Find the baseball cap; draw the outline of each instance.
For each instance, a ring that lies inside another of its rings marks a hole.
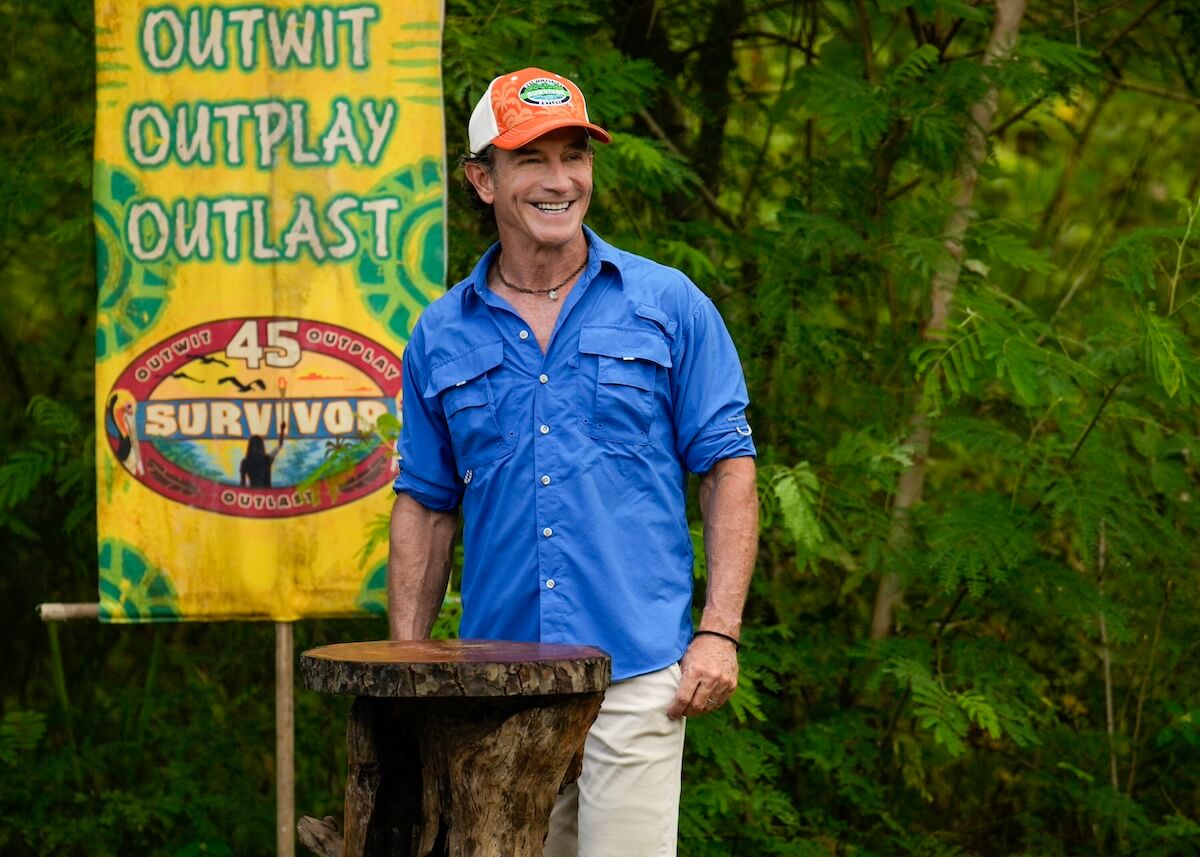
[[[591,137],[603,143],[611,143],[611,136],[602,128],[589,120],[583,94],[575,83],[560,75],[535,67],[498,76],[492,81],[474,109],[469,124],[469,146],[472,154],[478,154],[490,144],[505,150],[515,149],[548,132],[562,127],[581,127],[586,129]]]

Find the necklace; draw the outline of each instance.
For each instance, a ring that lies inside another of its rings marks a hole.
[[[521,293],[537,295],[545,295],[552,300],[558,300],[558,291],[583,270],[587,262],[587,255],[585,254],[583,261],[565,278],[555,286],[542,289],[530,289],[515,285],[506,278],[501,267],[502,252],[496,259],[496,272],[501,282],[507,287]]]

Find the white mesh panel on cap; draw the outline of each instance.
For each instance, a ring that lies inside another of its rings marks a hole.
[[[586,100],[581,89],[577,85],[573,85],[574,88],[579,97],[580,103],[585,121],[591,121],[587,111]]]
[[[469,121],[469,145],[471,155],[476,155],[486,148],[499,133],[498,127],[492,106],[492,90],[496,80],[494,79],[476,105]]]

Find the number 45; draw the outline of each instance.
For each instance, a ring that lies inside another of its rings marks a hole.
[[[260,346],[258,322],[254,320],[245,321],[228,343],[225,354],[229,357],[244,360],[248,369],[257,369],[265,359],[266,366],[278,368],[286,368],[296,366],[301,358],[301,347],[295,336],[298,331],[299,322],[294,320],[280,321],[270,321],[266,323],[266,346]]]

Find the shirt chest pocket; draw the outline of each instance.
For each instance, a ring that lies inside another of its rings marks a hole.
[[[450,359],[431,370],[429,383],[424,392],[425,398],[438,397],[449,429],[460,476],[468,470],[496,460],[511,452],[515,447],[515,432],[504,433],[499,423],[490,374],[503,363],[503,342],[497,339]]]
[[[583,421],[587,434],[597,439],[627,443],[648,443],[656,411],[656,399],[665,384],[666,370],[672,365],[669,347],[660,332],[643,328],[608,326],[584,326],[581,331],[579,351],[586,370],[581,375],[584,410]],[[593,375],[589,363],[596,367]]]

